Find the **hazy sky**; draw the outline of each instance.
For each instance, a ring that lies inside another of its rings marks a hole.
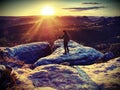
[[[1,0],[0,3],[0,16],[19,16],[36,15],[40,15],[41,9],[45,6],[50,6],[54,8],[55,10],[55,15],[63,16],[63,15],[80,16],[120,16],[120,1],[118,0]]]

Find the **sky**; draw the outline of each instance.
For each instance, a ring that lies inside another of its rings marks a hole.
[[[118,0],[1,0],[0,3],[0,16],[26,16],[37,15],[41,15],[41,9],[46,6],[50,6],[54,8],[55,12],[55,15],[58,16],[120,16],[120,1]]]

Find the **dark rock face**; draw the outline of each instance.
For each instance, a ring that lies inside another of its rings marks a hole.
[[[6,90],[8,88],[12,87],[15,83],[15,77],[12,71],[14,70],[11,68],[11,67],[3,65],[0,65],[0,90]]]
[[[31,64],[38,60],[41,56],[42,57],[49,55],[51,53],[51,49],[49,43],[45,42],[36,42],[34,43],[24,44],[16,46],[10,48],[6,48],[6,50],[7,50],[10,57],[15,58],[19,60],[21,60],[28,64]]]
[[[93,48],[81,45],[71,40],[70,39],[69,46],[69,50],[70,50],[69,54],[64,54],[63,41],[64,40],[59,40],[55,41],[54,45],[54,49],[56,49],[51,55],[41,58],[36,62],[34,64],[35,67],[40,65],[51,64],[59,64],[67,62],[69,65],[85,65],[92,64],[96,62],[104,56],[104,54],[98,51]]]
[[[105,62],[113,58],[114,56],[115,55],[111,52],[107,52],[107,54],[106,52],[102,58],[100,58],[104,61],[102,62]]]

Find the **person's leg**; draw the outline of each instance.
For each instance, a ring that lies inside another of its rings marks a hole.
[[[69,48],[67,46],[67,53],[69,53]]]
[[[67,52],[67,47],[65,42],[64,44],[64,54],[68,53]]]
[[[66,47],[67,51],[68,54],[69,52],[68,43],[68,41],[66,46],[68,47]]]

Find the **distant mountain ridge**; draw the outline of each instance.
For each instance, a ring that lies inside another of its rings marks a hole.
[[[3,38],[7,41],[12,41],[16,42],[19,41],[24,42],[22,41],[28,40],[28,42],[35,41],[47,41],[51,42],[50,40],[47,40],[47,36],[51,37],[52,43],[54,40],[58,39],[57,36],[61,36],[62,34],[62,30],[67,30],[70,35],[71,39],[72,39],[78,42],[89,43],[99,43],[103,42],[112,43],[119,43],[120,38],[118,38],[120,35],[120,16],[116,17],[103,17],[85,16],[81,17],[77,16],[63,16],[55,17],[52,19],[44,19],[40,16],[29,16],[13,17],[1,16],[0,19],[0,39],[4,39]],[[30,41],[27,39],[31,36],[27,34],[32,34],[29,32],[34,32],[37,31],[31,39],[31,41]],[[47,35],[46,34],[45,32],[49,32],[49,30],[51,34]],[[20,38],[24,36],[26,37],[23,39]],[[0,46],[2,42],[0,40]],[[50,27],[45,27],[48,26]],[[53,36],[50,36],[51,35]]]

